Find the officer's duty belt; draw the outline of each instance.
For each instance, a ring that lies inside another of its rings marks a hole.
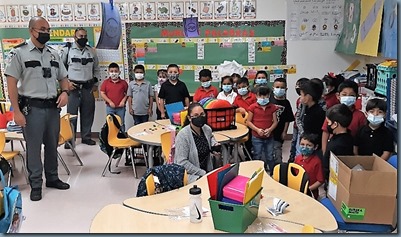
[[[20,97],[23,102],[23,104],[27,104],[32,107],[43,108],[57,108],[57,98],[45,99],[35,98],[31,98],[23,96],[20,96]]]

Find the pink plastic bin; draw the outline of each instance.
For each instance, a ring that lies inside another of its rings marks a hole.
[[[223,188],[223,197],[227,198],[243,203],[246,185],[249,180],[249,178],[244,176],[238,175],[226,185]]]

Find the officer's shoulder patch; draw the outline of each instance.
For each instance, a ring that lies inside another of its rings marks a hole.
[[[15,46],[14,47],[14,48],[18,48],[23,46],[28,44],[27,43],[25,40],[24,42],[19,44]]]
[[[4,61],[7,66],[10,64],[13,58],[16,54],[16,50],[14,47],[6,56],[5,61]]]
[[[55,50],[55,48],[51,47],[53,46],[47,45],[48,48],[52,50]]]

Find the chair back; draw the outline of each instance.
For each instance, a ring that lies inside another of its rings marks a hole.
[[[246,112],[244,117],[240,112],[237,112],[236,115],[236,122],[238,123],[246,126],[246,122],[248,117],[248,113]]]
[[[166,163],[168,163],[169,159],[169,158],[173,144],[173,137],[176,137],[171,133],[175,133],[175,131],[169,131],[162,134],[161,135],[161,142],[162,152],[164,156],[165,162]]]
[[[119,130],[114,123],[113,118],[112,116],[115,116],[117,119],[121,127],[121,119],[118,115],[109,115],[111,114],[107,115],[106,120],[108,128],[108,144],[109,142],[110,146],[114,146],[112,145],[120,139],[117,137]]]
[[[188,111],[187,109],[184,110],[180,112],[180,117],[181,127],[183,127],[187,117]]]
[[[273,179],[286,186],[295,190],[302,192],[306,194],[311,194],[308,192],[309,188],[309,178],[303,167],[297,164],[293,163],[282,163],[275,166],[273,172]]]
[[[395,155],[391,156],[388,160],[388,163],[394,167],[396,170],[398,167],[398,159],[397,155]]]
[[[155,187],[156,189],[155,185],[154,178],[153,174],[149,174],[147,178],[146,179],[145,184],[146,182],[146,188],[148,196],[150,195],[154,195],[155,193]]]
[[[60,131],[59,140],[59,144],[62,144],[69,140],[73,139],[73,132],[70,121],[70,115],[71,114],[67,113],[60,118]]]
[[[4,150],[6,141],[5,133],[4,132],[0,132],[0,152],[1,154]]]

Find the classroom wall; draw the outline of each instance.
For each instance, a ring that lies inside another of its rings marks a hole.
[[[328,72],[339,72],[345,69],[356,59],[361,61],[360,67],[368,63],[384,61],[380,58],[376,58],[360,56],[350,56],[333,52],[337,41],[324,40],[326,41],[287,41],[287,64],[296,64],[297,73],[288,75],[288,91],[287,95],[289,100],[294,104],[297,97],[294,89],[296,80],[302,77],[321,77]],[[282,0],[257,0],[257,20],[286,20],[286,1]],[[104,102],[96,102],[96,112],[94,124],[92,130],[94,132],[99,132],[101,127],[104,123],[105,113]],[[2,4],[26,4],[26,0],[2,0]],[[93,2],[93,0],[59,0],[58,3]],[[126,128],[133,125],[132,116],[126,116]],[[42,0],[41,3],[52,3],[52,0]],[[292,126],[290,126],[289,133],[292,133]]]

